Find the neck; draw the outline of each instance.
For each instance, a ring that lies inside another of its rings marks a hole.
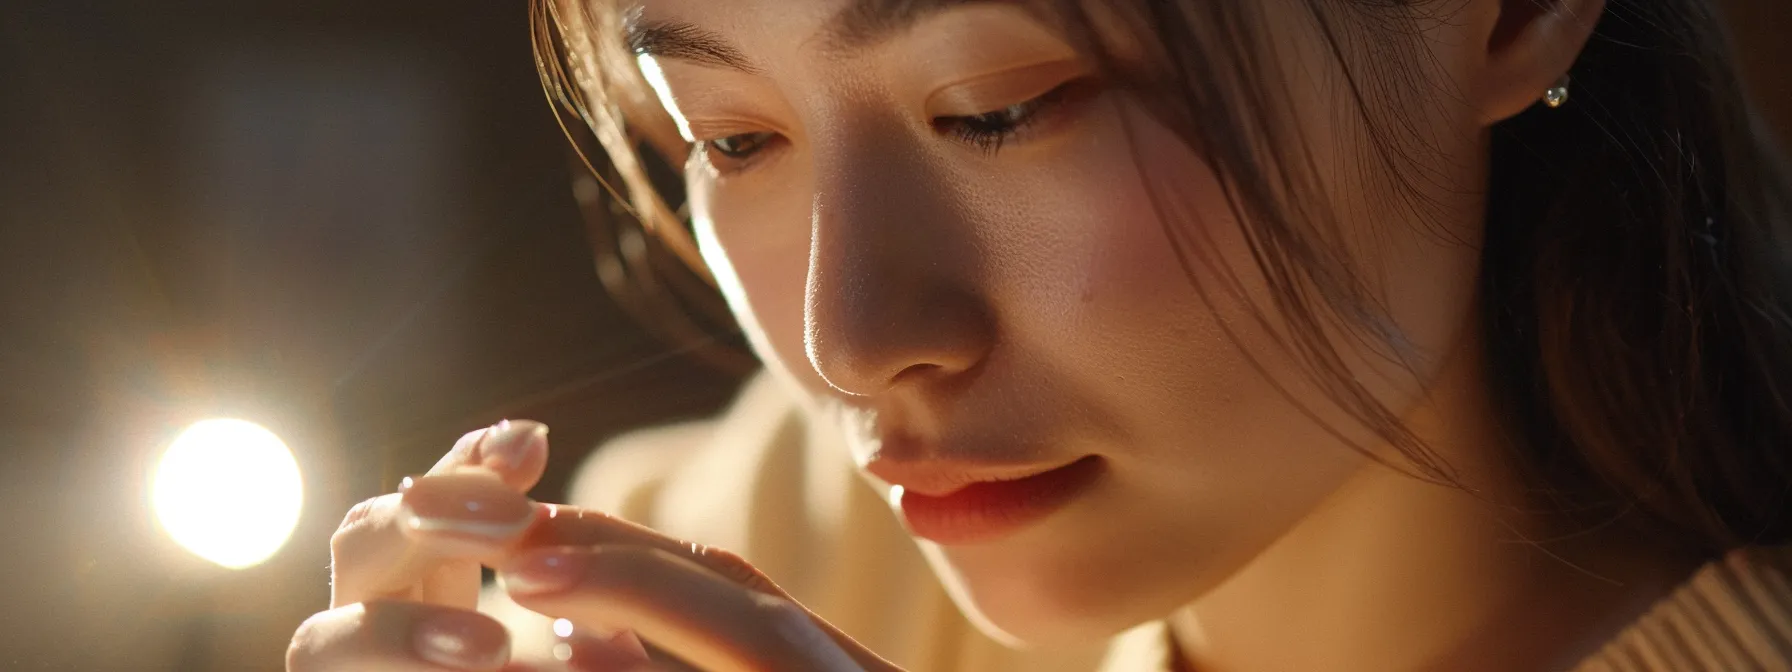
[[[1589,654],[1687,577],[1698,563],[1610,525],[1596,530],[1568,529],[1561,520],[1526,506],[1523,484],[1504,459],[1481,383],[1478,359],[1458,358],[1444,370],[1425,405],[1405,418],[1417,435],[1450,460],[1468,488],[1428,484],[1378,465],[1367,466],[1314,513],[1230,579],[1171,618],[1170,627],[1185,668],[1210,672],[1275,669],[1380,670],[1445,669],[1466,671],[1563,669]]]

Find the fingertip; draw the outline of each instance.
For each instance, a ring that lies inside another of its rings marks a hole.
[[[453,669],[482,672],[499,670],[507,664],[510,657],[508,633],[501,624],[484,615],[466,611],[441,611],[420,620],[412,629],[412,646],[417,656],[425,661]]]
[[[474,447],[470,462],[491,470],[512,487],[525,492],[537,483],[544,472],[547,460],[549,428],[544,423],[528,420],[504,420],[488,429]]]

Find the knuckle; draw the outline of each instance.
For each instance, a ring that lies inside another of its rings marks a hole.
[[[327,611],[315,614],[299,625],[290,641],[285,658],[285,669],[289,672],[321,672],[324,668],[323,654],[327,638],[325,624],[334,619],[335,613]]]
[[[431,470],[432,474],[460,466],[469,462],[476,451],[476,447],[484,440],[491,431],[491,426],[467,432],[460,437]]]
[[[312,649],[304,645],[299,639],[295,638],[290,644],[285,657],[285,672],[322,672],[323,669]]]
[[[367,518],[384,497],[383,495],[366,499],[352,506],[347,512],[337,528],[338,532],[352,528]]]
[[[333,559],[340,559],[344,554],[345,549],[351,544],[353,535],[353,528],[340,528],[331,534],[330,545],[331,555]]]
[[[395,504],[399,495],[389,494],[367,499],[351,507],[340,525],[331,535],[331,550],[333,555],[340,554],[346,545],[352,542],[359,532],[375,521],[377,512],[391,504]]]
[[[331,620],[334,612],[330,611],[316,613],[309,617],[299,625],[294,634],[292,640],[295,646],[304,643],[310,643],[317,639],[324,621]]]
[[[284,659],[284,669],[288,672],[310,672],[314,669],[299,642],[296,638],[290,643]]]
[[[779,596],[784,594],[782,590],[762,572],[741,556],[728,550],[691,543],[693,556],[702,564],[743,586],[758,592]]]
[[[692,542],[689,545],[693,556],[704,560],[720,568],[727,568],[731,571],[738,571],[743,568],[750,570],[751,566],[746,560],[737,554],[722,548]]]

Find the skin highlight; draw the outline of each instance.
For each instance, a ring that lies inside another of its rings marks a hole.
[[[1493,46],[1505,3],[1466,2],[1459,22],[1440,22],[1426,38],[1436,64],[1473,95],[1425,108],[1423,133],[1438,145],[1431,159],[1441,223],[1387,203],[1385,177],[1362,170],[1366,151],[1330,55],[1292,7],[1265,12],[1302,39],[1281,40],[1292,119],[1327,178],[1320,187],[1344,228],[1337,241],[1367,277],[1409,351],[1400,360],[1341,331],[1333,336],[1354,372],[1462,477],[1461,488],[1421,482],[1349,449],[1378,443],[1302,377],[1298,365],[1269,344],[1284,325],[1253,321],[1248,304],[1269,301],[1215,173],[1129,96],[1090,82],[1075,50],[1045,22],[1016,6],[974,4],[928,16],[890,38],[850,52],[816,53],[813,38],[841,8],[839,1],[779,4],[657,0],[642,3],[642,22],[698,26],[744,58],[746,69],[651,54],[669,110],[699,146],[686,168],[697,238],[760,357],[822,416],[843,426],[860,464],[966,458],[1045,463],[1098,454],[1109,470],[1098,486],[1046,521],[988,545],[922,545],[957,600],[990,633],[1020,642],[1097,638],[1169,613],[1184,655],[1204,669],[1378,669],[1380,665],[1499,669],[1572,659],[1608,632],[1584,624],[1620,623],[1690,571],[1686,560],[1636,539],[1603,537],[1550,555],[1525,541],[1560,534],[1561,521],[1527,511],[1523,484],[1502,460],[1479,377],[1473,305],[1489,123],[1520,112],[1573,58],[1578,23],[1550,16]],[[1166,241],[1151,186],[1173,185],[1218,263],[1195,271],[1194,283],[1241,282],[1242,297],[1202,297]],[[940,120],[1011,108],[1062,85],[1076,93],[992,151],[941,132]],[[761,144],[744,159],[726,153],[744,135]],[[1573,8],[1597,16],[1597,1]]]
[[[807,439],[844,447],[909,528],[953,599],[988,635],[1019,645],[1100,644],[1117,631],[1151,621],[1179,670],[1563,669],[1585,658],[1706,561],[1789,542],[1784,512],[1792,350],[1787,180],[1743,96],[1721,29],[1706,0],[1032,0],[650,0],[621,7],[587,0],[532,0],[532,36],[548,97],[588,127],[609,155],[614,199],[675,256],[720,289],[758,357],[810,414]],[[459,669],[513,672],[683,662],[685,668],[898,671],[898,667],[794,600],[742,557],[593,511],[529,501],[547,454],[545,426],[510,420],[466,435],[429,473],[354,508],[331,538],[333,603],[294,632],[288,671]],[[572,623],[571,653],[512,651],[505,624],[475,610],[483,564],[518,608]],[[684,190],[648,175],[639,144],[687,161]],[[1540,110],[1536,98],[1572,70],[1576,103]]]

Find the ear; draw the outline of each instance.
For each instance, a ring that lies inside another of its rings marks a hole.
[[[1546,91],[1567,74],[1589,38],[1604,9],[1606,0],[1471,0],[1476,7],[1465,27],[1470,30],[1471,48],[1478,44],[1480,53],[1467,58],[1461,84],[1482,125],[1489,126],[1514,116],[1537,103]]]

